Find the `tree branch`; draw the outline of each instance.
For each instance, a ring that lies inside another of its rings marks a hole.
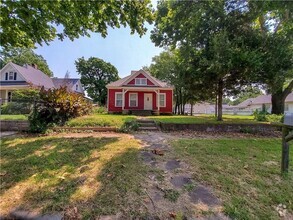
[[[292,79],[288,86],[283,92],[283,97],[285,97],[285,98],[292,92],[293,86],[293,81]]]

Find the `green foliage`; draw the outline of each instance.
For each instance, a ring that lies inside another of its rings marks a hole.
[[[164,190],[164,198],[165,198],[171,202],[174,202],[175,203],[178,199],[180,195],[181,194],[177,191],[172,189],[168,189]]]
[[[119,79],[118,72],[116,68],[112,64],[108,63],[101,59],[93,57],[91,57],[87,60],[83,57],[78,59],[75,63],[77,71],[81,76],[81,82],[88,94],[93,100],[101,105],[106,105],[107,93],[106,85],[110,83]]]
[[[106,114],[107,113],[107,109],[103,106],[97,106],[99,107],[94,107],[93,109],[93,113],[96,114]]]
[[[234,97],[236,99],[232,101],[228,104],[237,105],[246,100],[250,98],[255,98],[260,95],[263,95],[263,93],[258,87],[248,86],[242,89],[241,93]]]
[[[57,89],[53,89],[45,90],[43,87],[40,92],[40,101],[37,102],[34,110],[29,117],[30,125],[30,132],[44,132],[47,128],[53,124],[64,125],[69,119],[88,114],[91,112],[92,105],[85,98],[79,94],[74,93],[68,91],[66,87],[61,87]]]
[[[9,46],[16,47],[34,47],[36,42],[41,45],[45,42],[46,44],[58,37],[59,41],[67,37],[71,40],[84,36],[90,36],[90,32],[100,33],[102,37],[106,37],[108,27],[117,28],[128,25],[131,30],[131,34],[137,32],[141,37],[146,31],[145,22],[151,23],[153,19],[152,10],[150,0],[142,1],[130,1],[126,0],[116,1],[72,1],[68,0],[64,1],[33,1],[15,1],[3,0],[0,7],[1,17],[1,29],[0,31],[1,45],[5,47]]]
[[[40,70],[47,75],[51,77],[53,76],[53,74],[48,65],[46,60],[42,56],[35,53],[32,49],[26,48],[17,48],[7,47],[9,48],[4,48],[1,52],[3,60],[1,64],[1,68],[6,64],[9,62],[12,62],[21,66],[25,64],[36,64],[38,69]]]
[[[133,120],[134,121],[127,121],[120,127],[119,131],[125,133],[127,133],[133,131],[137,131],[139,127],[139,123],[138,125],[137,121]]]
[[[30,114],[33,108],[33,102],[29,101],[31,102],[11,102],[1,105],[1,114],[15,115],[22,114]]]
[[[254,115],[254,119],[257,121],[269,122],[282,123],[284,118],[284,115],[269,114],[267,111],[261,111],[255,110],[253,114]]]

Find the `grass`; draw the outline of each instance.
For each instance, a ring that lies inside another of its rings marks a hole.
[[[134,120],[136,118],[135,116],[125,115],[121,115],[101,114],[91,114],[93,115],[84,116],[73,119],[67,122],[67,125],[71,127],[92,127],[96,126],[101,127],[112,127],[121,128],[122,125],[126,122]]]
[[[28,137],[13,139],[4,137],[1,141],[1,175],[0,204],[1,216],[8,213],[17,207],[32,211],[45,212],[51,213],[60,211],[65,212],[65,218],[70,219],[82,218],[87,219],[93,219],[97,216],[111,214],[115,214],[121,212],[126,215],[126,218],[136,218],[141,210],[141,197],[142,193],[140,183],[143,182],[144,174],[146,168],[139,162],[138,155],[139,144],[136,140],[131,139],[126,136],[104,138],[96,137],[88,137],[80,138],[74,137],[66,138],[65,137]]]
[[[28,116],[26,115],[0,115],[0,120],[27,120],[28,118]]]
[[[190,164],[194,172],[195,178],[212,186],[218,196],[223,200],[225,213],[233,219],[279,219],[278,215],[274,207],[280,204],[286,205],[289,212],[293,213],[293,174],[292,170],[293,158],[293,151],[290,152],[290,158],[291,170],[288,176],[282,178],[280,174],[281,148],[281,139],[265,138],[267,139],[243,139],[191,140],[181,139],[174,142],[172,144],[177,154],[184,160]]]
[[[176,115],[172,116],[164,116],[148,117],[158,122],[167,123],[188,124],[212,124],[233,123],[261,123],[257,121],[254,121],[254,117],[252,116],[231,115],[223,115],[223,121],[217,121],[215,117],[212,115],[205,115],[189,116]]]

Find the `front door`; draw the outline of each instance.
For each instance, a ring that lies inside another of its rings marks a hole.
[[[144,110],[152,110],[153,108],[152,103],[153,105],[152,100],[152,94],[150,93],[145,93],[144,96]]]

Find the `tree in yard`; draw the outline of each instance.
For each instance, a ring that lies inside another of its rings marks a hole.
[[[235,99],[228,104],[230,104],[237,105],[246,100],[250,98],[254,98],[260,95],[263,95],[263,93],[261,89],[256,86],[246,86],[238,95],[234,97]]]
[[[151,36],[154,43],[159,46],[166,46],[170,45],[184,51],[181,56],[184,64],[188,69],[187,74],[183,79],[186,79],[184,85],[195,93],[202,93],[202,97],[210,99],[212,96],[217,99],[218,111],[217,119],[222,121],[222,104],[223,96],[229,96],[237,94],[242,86],[249,80],[249,76],[252,71],[254,66],[258,63],[257,56],[257,47],[254,43],[253,39],[255,38],[253,30],[250,24],[251,18],[242,2],[231,0],[222,0],[220,1],[199,1],[195,2],[185,1],[162,1],[158,3],[158,8],[155,26]]]
[[[284,105],[286,97],[292,92],[293,86],[293,43],[292,39],[293,33],[293,21],[292,10],[293,4],[292,2],[278,1],[249,1],[250,8],[255,17],[254,23],[253,23],[255,31],[258,32],[260,56],[259,57],[261,64],[259,68],[256,72],[256,81],[266,84],[268,92],[272,94],[272,114],[284,114]]]
[[[153,19],[152,10],[152,6],[150,0],[140,1],[131,1],[127,0],[113,1],[92,1],[88,0],[78,1],[67,0],[61,1],[20,1],[2,0],[0,8],[1,16],[0,20],[1,24],[0,35],[1,45],[5,47],[9,46],[16,47],[34,47],[36,43],[40,44],[45,43],[47,44],[57,37],[62,41],[66,36],[71,40],[84,36],[90,36],[90,32],[100,33],[102,37],[106,37],[108,27],[117,28],[121,26],[129,26],[132,34],[136,32],[142,36],[146,31],[145,22],[151,23]]]
[[[38,69],[40,70],[47,75],[51,77],[53,76],[53,74],[48,65],[46,60],[42,56],[35,53],[32,49],[20,48],[14,48],[8,47],[10,48],[4,48],[1,52],[1,57],[3,62],[1,64],[1,68],[9,62],[12,62],[21,66],[25,64],[36,64]]]
[[[106,85],[110,83],[119,79],[118,72],[116,68],[111,64],[106,62],[99,58],[91,57],[87,60],[83,57],[78,59],[75,63],[77,71],[81,76],[81,82],[88,94],[92,99],[102,105],[106,105],[107,96],[107,92]]]

